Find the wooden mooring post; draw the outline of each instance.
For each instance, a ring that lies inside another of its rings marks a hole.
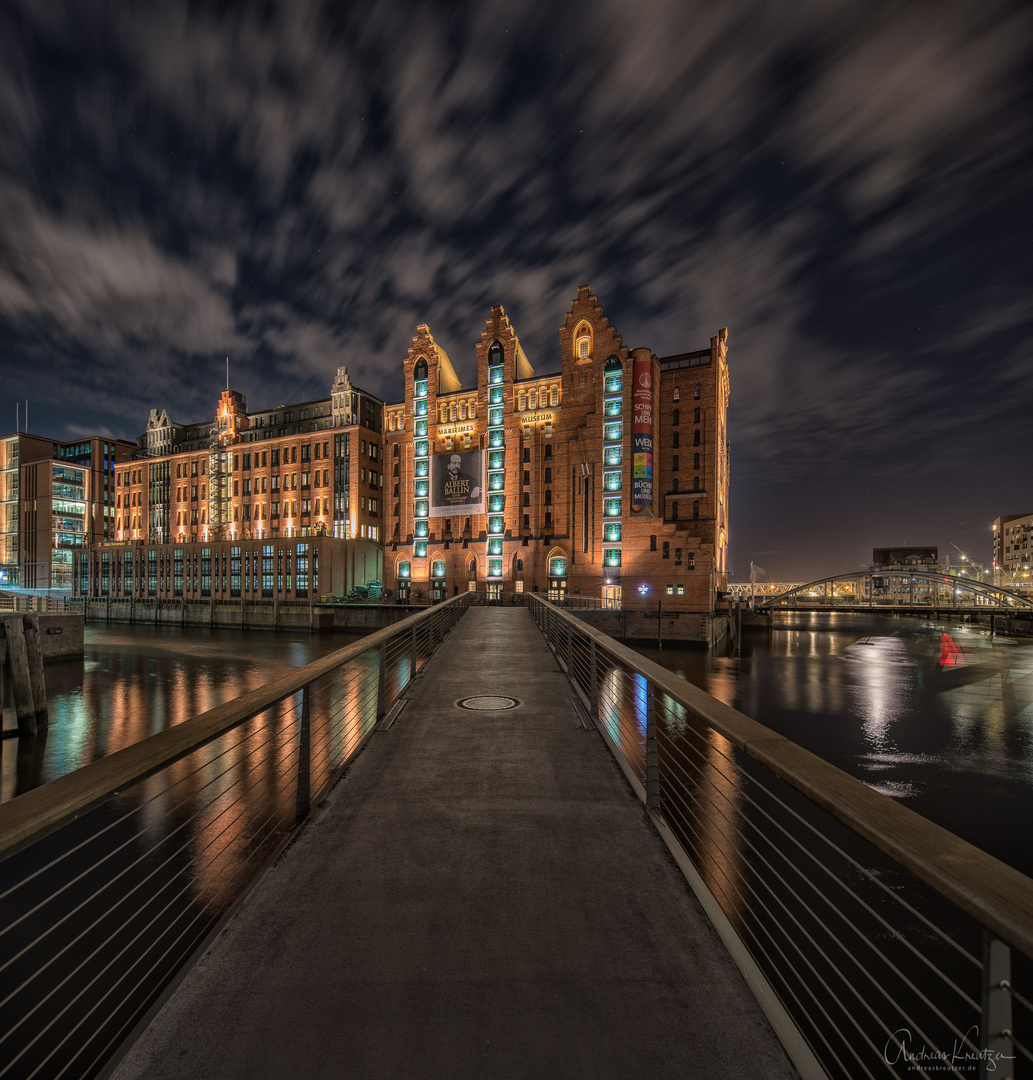
[[[10,671],[19,736],[35,735],[39,727],[48,726],[48,716],[38,615],[6,616],[2,620],[0,660],[6,652],[6,661],[3,665]],[[2,702],[3,678],[0,672],[0,702]]]

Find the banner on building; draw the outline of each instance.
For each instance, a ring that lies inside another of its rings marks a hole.
[[[633,505],[638,507],[652,504],[653,410],[652,365],[651,358],[634,359],[632,368],[633,384],[632,400],[633,416]]]
[[[429,517],[483,514],[485,509],[482,451],[478,449],[448,452],[431,456],[430,497]]]

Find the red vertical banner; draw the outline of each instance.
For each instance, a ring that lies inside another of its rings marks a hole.
[[[652,480],[653,432],[653,378],[651,357],[647,354],[645,358],[634,358],[632,367],[633,387],[632,397],[633,417],[633,505],[637,507],[651,505],[653,500]]]

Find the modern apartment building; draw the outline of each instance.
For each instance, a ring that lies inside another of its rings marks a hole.
[[[92,544],[113,540],[115,533],[115,480],[117,464],[129,459],[138,447],[132,442],[94,437],[72,442],[61,442],[17,432],[0,439],[0,587],[31,590],[72,589],[74,554]]]
[[[998,516],[993,525],[993,567],[1002,584],[1024,580],[1028,581],[1031,567],[1033,540],[1033,514]]]

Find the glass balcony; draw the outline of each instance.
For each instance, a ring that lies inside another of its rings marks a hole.
[[[614,373],[606,376],[604,380],[604,391],[607,393],[622,392],[622,373]]]
[[[495,428],[490,431],[489,436],[489,447],[499,447],[504,446],[505,442],[504,435],[504,431],[500,428]]]
[[[504,376],[504,370],[502,366],[495,367],[489,367],[488,376],[488,381],[489,385],[500,384],[503,382]]]
[[[622,473],[619,471],[614,471],[610,472],[604,472],[603,483],[604,490],[609,491],[617,491],[621,490],[622,484]]]
[[[417,499],[424,499],[429,498],[429,481],[425,480],[416,480],[414,487],[414,494]]]
[[[416,440],[414,447],[414,453],[416,458],[424,458],[428,456],[429,452],[429,442],[426,440]]]
[[[503,542],[501,538],[493,538],[488,541],[488,555],[501,555]]]
[[[500,491],[504,489],[505,480],[505,476],[504,472],[491,472],[489,475],[488,485],[490,491]]]
[[[414,398],[426,398],[428,391],[428,380],[418,380],[414,382]]]
[[[428,434],[428,420],[424,418],[425,419],[416,419],[414,426],[415,430],[414,432],[416,437],[426,437]]]
[[[488,517],[488,530],[489,535],[502,535],[504,531],[504,519],[502,515]]]
[[[422,417],[427,415],[427,401],[424,399],[420,399],[415,402],[414,407],[415,416]]]
[[[425,558],[427,554],[427,542],[424,540],[418,540],[414,542],[414,557]]]
[[[415,476],[418,478],[424,478],[429,476],[429,461],[425,459],[415,461]]]
[[[489,388],[489,405],[500,405],[504,404],[504,388],[498,384]]]
[[[487,559],[487,574],[488,578],[502,578],[502,559],[492,558]]]
[[[609,446],[604,449],[603,459],[606,466],[620,465],[622,462],[622,446]]]

